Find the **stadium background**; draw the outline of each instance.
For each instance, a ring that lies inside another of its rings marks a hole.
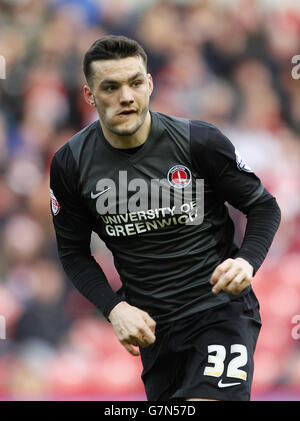
[[[98,117],[83,101],[81,61],[84,53],[95,39],[106,33],[123,34],[138,39],[149,53],[149,69],[153,76],[155,85],[151,108],[162,112],[209,121],[217,125],[233,142],[278,201],[282,211],[282,220],[280,228],[266,260],[252,282],[261,304],[263,326],[256,352],[252,400],[298,400],[300,396],[300,292],[300,80],[292,77],[292,57],[300,53],[300,20],[299,1],[251,0],[173,0],[167,1],[136,0],[0,0],[0,54],[6,59],[6,79],[0,79],[0,248],[0,314],[6,320],[6,339],[0,339],[0,400],[58,400],[62,399],[145,400],[140,376],[141,366],[139,360],[131,356],[120,346],[109,325],[91,304],[79,294],[65,278],[57,259],[55,239],[49,209],[49,164],[53,153],[77,131]],[[92,247],[96,258],[101,263],[114,289],[118,288],[119,280],[113,266],[111,257],[101,242],[93,238]],[[236,241],[240,241],[245,225],[245,217],[230,209],[237,225]]]

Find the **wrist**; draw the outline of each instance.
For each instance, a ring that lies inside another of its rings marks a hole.
[[[125,301],[120,301],[113,307],[109,313],[109,314],[107,318],[111,323],[112,321],[112,320],[117,312],[121,310],[127,306],[128,306],[128,303]]]
[[[236,258],[235,259],[235,260],[240,262],[244,265],[248,266],[248,267],[252,274],[254,273],[254,268],[253,266],[248,260],[243,257],[238,257]]]

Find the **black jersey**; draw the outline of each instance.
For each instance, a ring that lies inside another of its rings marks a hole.
[[[215,267],[228,257],[246,256],[257,271],[258,263],[239,251],[233,241],[234,229],[225,201],[244,212],[254,203],[272,198],[259,179],[239,155],[232,143],[213,124],[174,117],[151,111],[152,120],[150,133],[145,143],[132,154],[112,147],[104,137],[99,120],[79,132],[56,152],[52,161],[50,182],[52,210],[54,226],[58,236],[69,241],[88,241],[93,231],[99,235],[113,255],[115,266],[120,276],[127,302],[146,311],[158,321],[173,321],[204,309],[217,306],[233,298],[222,290],[217,296],[211,292],[210,277]],[[165,201],[165,191],[169,195]]]

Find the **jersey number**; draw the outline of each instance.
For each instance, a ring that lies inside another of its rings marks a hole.
[[[239,354],[230,361],[227,368],[227,377],[231,377],[238,378],[243,380],[247,380],[247,375],[246,371],[239,369],[247,364],[248,357],[247,354],[247,349],[244,345],[238,344],[232,344],[230,350],[230,354]],[[208,345],[208,363],[213,364],[213,366],[206,366],[204,371],[204,375],[219,377],[223,374],[224,370],[224,363],[226,355],[226,348],[222,345]]]

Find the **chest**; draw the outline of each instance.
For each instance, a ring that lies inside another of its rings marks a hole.
[[[144,154],[142,150],[131,156],[121,152],[115,153],[103,149],[95,152],[86,166],[81,172],[80,187],[82,197],[94,215],[115,215],[142,212],[149,212],[157,215],[166,212],[182,212],[182,210],[191,208],[193,203],[203,194],[204,180],[195,173],[192,167],[187,143],[178,147],[171,139],[161,138]]]

